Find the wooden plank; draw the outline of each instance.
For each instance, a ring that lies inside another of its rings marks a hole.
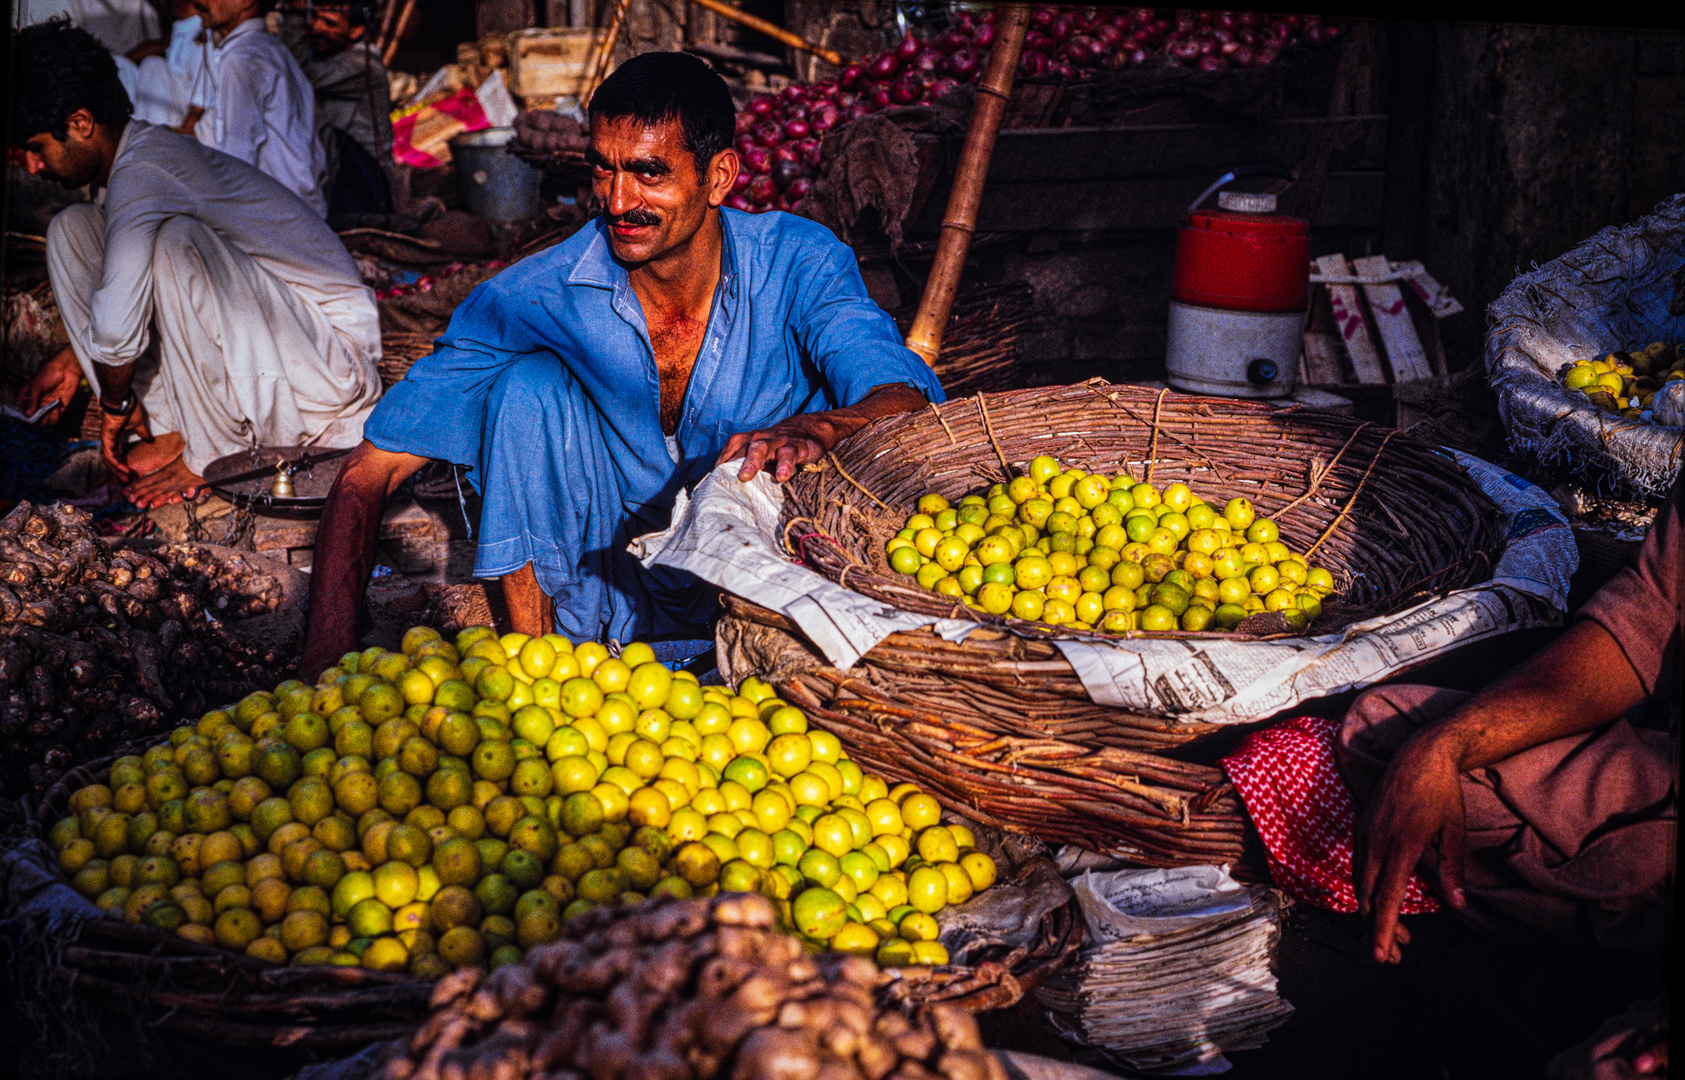
[[[1336,284],[1327,287],[1334,316],[1359,383],[1379,385],[1387,382],[1380,355],[1369,335],[1368,327],[1356,286]],[[1317,258],[1316,263],[1320,273],[1334,275],[1351,275],[1354,270],[1343,255],[1334,254]]]
[[[1311,288],[1310,308],[1304,335],[1303,382],[1310,385],[1327,386],[1341,385],[1347,382],[1341,358],[1341,347],[1338,329],[1333,317],[1327,290],[1314,284]]]
[[[976,229],[991,232],[1089,231],[1136,229],[1172,229],[1181,222],[1189,202],[1212,177],[1209,170],[1196,174],[1131,179],[1066,181],[1048,180],[993,183],[986,187]],[[1377,171],[1330,173],[1314,226],[1379,228],[1386,174]],[[939,229],[949,187],[945,180],[932,189],[921,212],[907,230],[913,233],[932,233]]]
[[[1395,382],[1414,382],[1430,378],[1433,373],[1406,306],[1406,298],[1396,282],[1362,285],[1376,327],[1386,352]],[[1358,275],[1380,277],[1391,273],[1390,261],[1382,254],[1353,260],[1352,265]]]
[[[1387,121],[1385,114],[1353,117],[1294,119],[1258,126],[1179,123],[1103,127],[1027,128],[1002,130],[987,178],[989,182],[1140,178],[1177,174],[1196,174],[1205,178],[1188,193],[1188,200],[1213,178],[1205,174],[1240,164],[1272,164],[1287,168],[1297,167],[1310,146],[1340,134],[1330,160],[1331,171],[1382,169],[1386,163]]]

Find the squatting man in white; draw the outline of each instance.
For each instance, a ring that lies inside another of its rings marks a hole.
[[[380,393],[378,312],[348,253],[317,211],[257,168],[167,128],[136,120],[110,53],[84,31],[55,20],[18,30],[14,44],[17,84],[31,89],[13,101],[13,139],[31,172],[73,189],[91,185],[92,201],[69,206],[52,220],[47,233],[47,269],[70,343],[21,390],[17,405],[28,414],[52,400],[68,405],[84,375],[97,394],[104,462],[137,506],[178,502],[199,492],[209,462],[255,445],[355,446]]]

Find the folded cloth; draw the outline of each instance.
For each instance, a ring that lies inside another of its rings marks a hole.
[[[1287,720],[1248,736],[1232,755],[1219,761],[1238,793],[1266,848],[1268,865],[1274,884],[1298,900],[1336,912],[1351,913],[1358,910],[1353,871],[1353,843],[1357,807],[1336,765],[1333,746],[1341,724],[1334,720],[1305,716]],[[1438,911],[1440,907],[1419,874],[1413,873],[1407,884],[1401,912],[1412,914]]]

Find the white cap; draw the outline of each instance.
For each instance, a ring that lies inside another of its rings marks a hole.
[[[1262,193],[1247,193],[1228,191],[1221,191],[1218,196],[1219,209],[1243,213],[1268,214],[1274,213],[1277,208],[1277,195]]]

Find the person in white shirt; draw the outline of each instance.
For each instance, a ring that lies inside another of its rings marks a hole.
[[[325,192],[326,156],[316,132],[314,91],[303,70],[279,38],[267,31],[264,19],[274,0],[193,0],[205,27],[217,36],[212,113],[212,145],[278,180],[325,218],[327,208]]]
[[[159,14],[148,0],[18,0],[13,9],[15,19],[14,26],[25,26],[67,15],[73,25],[83,28],[111,52],[124,55],[161,36]]]
[[[99,397],[104,462],[138,506],[162,505],[197,493],[209,462],[256,445],[354,446],[381,391],[379,321],[374,299],[340,240],[311,207],[257,169],[164,127],[134,119],[111,56],[88,33],[57,20],[19,31],[14,42],[14,72],[31,93],[13,99],[13,138],[31,172],[72,188],[96,184],[96,201],[70,206],[53,219],[47,231],[47,270],[71,345],[47,363],[18,396],[28,412],[54,399],[67,404],[85,375]]]
[[[204,144],[214,146],[214,119],[204,116],[211,106],[214,87],[212,79],[213,47],[200,17],[195,13],[193,0],[173,0],[172,11],[174,18],[168,39],[145,43],[126,55],[116,54],[119,76],[134,106],[134,118],[172,127],[197,137]]]

